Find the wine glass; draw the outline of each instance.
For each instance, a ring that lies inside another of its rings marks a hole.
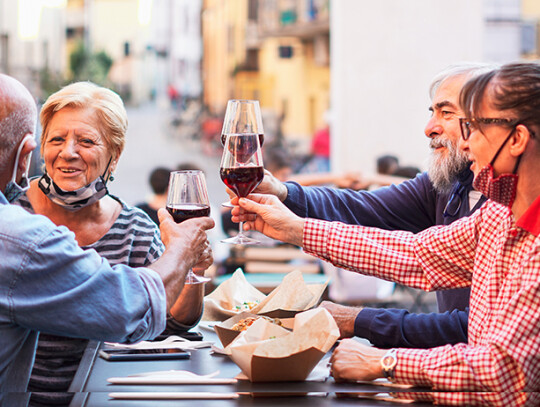
[[[199,170],[186,170],[184,171],[175,171],[171,172],[169,180],[166,208],[177,224],[189,219],[197,217],[209,216],[210,212],[210,207],[204,173]],[[211,280],[196,274],[190,269],[186,276],[185,284],[200,284]]]
[[[263,179],[264,175],[262,156],[258,133],[229,134],[226,139],[220,169],[220,176],[223,182],[239,197],[245,197],[251,193]],[[221,241],[223,242],[243,245],[258,244],[262,242],[244,235],[243,230],[243,222],[239,222],[239,233],[235,236]]]
[[[226,139],[229,134],[242,134],[246,133],[250,134],[254,133],[258,134],[260,145],[262,148],[264,141],[264,133],[260,108],[259,101],[257,100],[233,99],[228,101],[224,120],[221,135],[221,143],[225,148]],[[222,203],[222,206],[231,208],[234,206],[228,201]]]

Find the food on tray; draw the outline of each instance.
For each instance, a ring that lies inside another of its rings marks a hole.
[[[281,321],[277,318],[272,318],[264,316],[260,316],[256,317],[249,317],[239,320],[236,324],[231,327],[232,330],[237,331],[244,331],[255,322],[258,318],[263,318],[269,322],[273,323],[279,326],[283,326],[282,325]]]
[[[291,318],[298,313],[315,307],[320,300],[328,283],[320,284],[306,284],[301,271],[297,270],[285,275],[282,281],[270,294],[266,295],[259,291],[248,282],[241,269],[237,269],[232,276],[221,284],[213,291],[204,298],[203,320],[214,321],[223,321],[242,312],[248,312],[252,314],[283,318]]]
[[[240,305],[238,305],[234,306],[232,310],[235,311],[249,311],[259,304],[261,302],[259,301],[245,301]]]

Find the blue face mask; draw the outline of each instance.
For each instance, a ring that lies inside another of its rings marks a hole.
[[[28,174],[30,166],[31,156],[31,151],[28,155],[27,163],[25,172],[23,176],[19,185],[16,180],[17,172],[20,156],[21,151],[27,140],[32,139],[35,137],[31,134],[27,134],[23,139],[17,150],[12,177],[6,186],[4,192],[3,192],[8,202],[12,203],[16,201],[24,192],[28,190],[29,186]]]
[[[69,191],[64,190],[54,183],[54,181],[46,173],[39,179],[38,184],[39,187],[42,191],[51,201],[69,211],[73,212],[90,205],[98,201],[109,193],[108,192],[106,185],[105,175],[112,159],[110,159],[105,170],[104,175],[100,176],[89,184],[78,189],[77,190]]]

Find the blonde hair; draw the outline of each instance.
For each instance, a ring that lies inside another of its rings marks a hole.
[[[125,143],[125,136],[128,125],[127,113],[122,100],[119,95],[109,89],[97,85],[91,82],[76,82],[62,88],[47,99],[40,112],[40,122],[42,127],[41,148],[42,155],[47,136],[49,124],[55,113],[66,107],[83,109],[90,108],[94,110],[98,118],[99,128],[113,156],[113,160],[117,159],[123,151]]]

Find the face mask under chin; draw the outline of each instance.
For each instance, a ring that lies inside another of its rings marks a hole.
[[[511,208],[516,197],[518,178],[517,170],[522,156],[518,156],[513,172],[502,174],[495,178],[494,177],[494,168],[493,166],[500,152],[515,131],[515,126],[497,151],[490,163],[480,170],[473,182],[473,187],[480,192],[487,198],[503,205]]]
[[[494,179],[494,170],[492,165],[489,164],[481,170],[475,178],[473,183],[473,187],[489,199],[508,207],[512,206],[516,196],[518,178],[518,174],[503,174]]]
[[[60,188],[46,173],[38,180],[38,185],[42,192],[54,203],[69,211],[77,211],[98,201],[109,193],[108,192],[105,179],[101,176],[96,179],[89,184],[83,187],[73,191],[67,191]]]
[[[21,142],[18,148],[16,156],[13,170],[11,179],[6,186],[3,193],[7,200],[11,203],[16,202],[23,193],[29,189],[29,181],[28,176],[31,158],[31,151],[27,157],[27,163],[25,171],[19,185],[16,180],[17,170],[19,162],[22,149],[26,143],[28,139],[33,139],[33,135],[28,134]]]

